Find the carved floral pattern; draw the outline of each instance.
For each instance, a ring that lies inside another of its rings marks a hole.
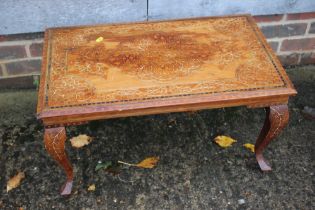
[[[248,22],[247,17],[237,17],[233,18],[207,19],[167,22],[101,26],[66,29],[54,29],[51,33],[51,55],[49,59],[51,66],[49,70],[50,78],[48,86],[48,107],[56,107],[74,105],[100,103],[112,103],[117,102],[122,103],[126,100],[141,100],[149,98],[169,97],[182,95],[209,94],[216,92],[270,88],[284,86],[282,79],[261,43],[254,30]],[[114,73],[119,71],[123,75],[129,75],[138,82],[149,81],[152,86],[137,86],[126,88],[115,88],[101,89],[89,80],[92,76],[94,81],[109,82]],[[217,68],[223,75],[232,68],[235,76],[226,78],[214,79],[209,76],[202,77],[197,81],[187,82],[187,78],[199,72],[205,71],[206,68]],[[99,43],[94,41],[101,36],[105,40]]]
[[[95,92],[94,94],[95,89],[96,88],[91,85],[90,85],[88,81],[76,76],[72,75],[64,75],[62,78],[58,79],[52,80],[52,82],[50,83],[53,88],[50,92],[50,102],[53,103],[59,103],[61,100],[63,104],[68,105],[69,105],[74,101],[79,102],[77,103],[84,102],[90,99],[95,96]]]
[[[206,35],[193,33],[179,33],[172,32],[168,33],[164,32],[152,32],[141,35],[131,35],[120,37],[114,37],[109,41],[119,42],[118,46],[113,49],[107,49],[102,45],[97,45],[93,47],[87,47],[83,46],[76,49],[80,52],[77,59],[89,64],[95,62],[108,64],[109,66],[119,68],[123,72],[127,74],[134,75],[143,80],[169,81],[188,75],[192,72],[199,69],[202,64],[212,56],[216,52],[207,45],[209,44],[201,43],[194,40],[203,35],[206,39]]]

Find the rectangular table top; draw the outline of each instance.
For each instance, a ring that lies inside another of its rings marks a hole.
[[[37,114],[41,118],[67,117],[63,121],[72,121],[66,116],[81,116],[85,119],[103,118],[107,113],[113,117],[120,116],[120,111],[122,116],[141,114],[141,109],[148,113],[155,113],[182,110],[188,107],[203,108],[286,102],[289,96],[296,93],[281,65],[250,15],[215,17],[167,21],[73,27],[47,29],[45,33],[45,43]],[[162,110],[149,111],[153,108]]]

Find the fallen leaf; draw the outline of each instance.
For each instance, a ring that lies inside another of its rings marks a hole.
[[[218,136],[214,139],[217,144],[221,147],[225,148],[230,147],[233,143],[237,142],[236,140],[230,137],[226,136],[221,135],[223,136]]]
[[[95,191],[96,187],[95,184],[93,184],[88,187],[88,191]]]
[[[97,44],[98,43],[103,41],[103,37],[98,37],[96,40]]]
[[[144,160],[137,164],[136,165],[137,167],[146,168],[154,168],[158,161],[159,161],[159,157],[151,157],[144,159]]]
[[[80,135],[76,137],[71,138],[70,141],[72,146],[76,148],[80,148],[84,146],[89,144],[92,140],[92,137],[90,137],[84,134],[85,135]]]
[[[97,171],[101,169],[106,169],[112,166],[112,161],[107,161],[103,163],[102,162],[98,163],[95,168],[95,171]]]
[[[255,151],[255,145],[248,143],[244,144],[243,146],[249,150],[254,153]]]
[[[118,163],[124,164],[130,166],[134,166],[142,168],[154,168],[158,161],[159,161],[159,157],[149,157],[145,159],[137,164],[133,164],[121,161],[118,161]]]
[[[11,178],[10,179],[7,183],[7,192],[8,192],[13,189],[19,186],[23,178],[24,180],[25,176],[25,173],[23,172],[19,172],[18,174]]]

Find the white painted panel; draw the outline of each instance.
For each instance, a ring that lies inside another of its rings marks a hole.
[[[0,0],[0,34],[7,34],[22,33],[44,31],[44,29],[48,27],[74,25],[120,22],[128,22],[146,20],[147,12],[147,0]]]
[[[234,14],[243,14],[248,13],[254,15],[280,14],[287,13],[310,12],[315,11],[315,0],[150,0],[148,5],[149,9],[149,19],[164,19],[183,18],[187,17],[210,16],[214,16]]]
[[[315,11],[315,0],[0,0],[0,34],[5,34],[24,33],[42,31],[47,27],[106,23],[142,21],[147,19],[147,14],[149,14],[148,20],[182,18],[187,17],[210,16],[249,13],[256,15],[275,14],[305,12]]]

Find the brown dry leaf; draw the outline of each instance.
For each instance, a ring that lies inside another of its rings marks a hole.
[[[135,166],[143,168],[154,168],[159,160],[159,157],[149,157],[145,159],[139,163],[135,165]]]
[[[248,143],[244,144],[243,146],[252,152],[255,153],[255,145]]]
[[[19,186],[21,182],[25,177],[25,173],[23,172],[19,172],[18,174],[11,178],[10,179],[7,183],[7,192],[8,192],[13,189]]]
[[[230,137],[222,135],[223,136],[218,136],[214,139],[217,144],[221,147],[225,148],[230,147],[233,143],[237,142],[236,140]]]
[[[103,41],[103,37],[98,37],[96,40],[97,44],[98,43]]]
[[[88,187],[88,191],[95,191],[96,187],[95,184],[93,184]]]
[[[87,145],[92,141],[92,137],[88,136],[84,134],[85,135],[79,135],[76,137],[71,138],[70,140],[72,147],[79,148],[83,147],[83,146]]]

